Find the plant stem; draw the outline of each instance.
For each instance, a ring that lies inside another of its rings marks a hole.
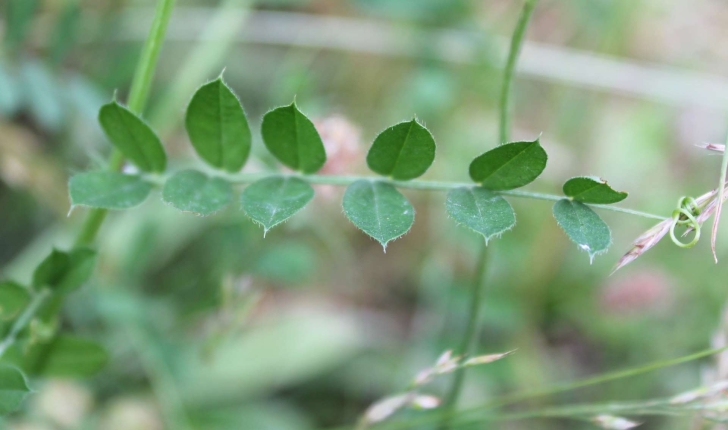
[[[141,115],[147,101],[160,52],[165,36],[167,28],[176,0],[159,0],[152,25],[141,54],[134,76],[128,100],[128,107],[132,112]],[[76,246],[88,245],[93,242],[107,214],[107,210],[101,209],[91,209],[75,241]],[[114,150],[110,158],[108,166],[109,170],[119,170],[123,165],[124,157],[118,150]]]
[[[487,257],[486,246],[484,240],[476,264],[476,270],[472,281],[470,306],[467,325],[459,350],[459,354],[468,354],[472,349],[478,334],[478,324],[481,305],[485,292],[484,283],[487,270]],[[465,366],[460,366],[454,373],[452,386],[444,402],[447,406],[454,407],[457,403],[461,392],[465,374]]]
[[[536,0],[526,0],[515,28],[508,53],[508,58],[503,74],[503,84],[501,88],[500,109],[500,120],[498,130],[499,144],[507,143],[510,133],[510,104],[511,86],[523,40]],[[478,333],[478,323],[482,298],[485,287],[485,274],[488,261],[488,243],[483,241],[473,277],[468,322],[458,354],[467,355],[472,349]],[[445,400],[445,405],[444,409],[447,415],[442,422],[441,428],[451,428],[450,418],[455,410],[465,378],[466,367],[462,366],[455,371],[451,388]],[[540,195],[533,193],[530,197],[552,200],[552,196]],[[522,193],[519,197],[526,197]]]
[[[724,186],[726,179],[726,170],[728,170],[728,136],[726,139],[726,145],[722,157],[720,177],[718,188],[718,197],[716,201],[717,208],[716,206],[715,216],[712,228],[711,241],[711,247],[716,265],[718,261],[716,249],[717,236],[721,215],[724,196]]]
[[[499,397],[472,407],[465,408],[456,414],[452,411],[445,411],[421,417],[395,422],[381,426],[382,430],[400,430],[424,427],[432,424],[438,420],[448,419],[453,420],[457,418],[456,425],[474,424],[481,419],[479,413],[492,409],[507,406],[535,398],[548,396],[587,387],[606,383],[647,373],[685,363],[721,353],[727,351],[728,347],[705,350],[684,356],[652,363],[633,368],[611,372],[580,380],[553,385],[553,386],[518,392]]]
[[[0,344],[0,357],[2,357],[5,353],[15,342],[19,333],[28,325],[38,310],[50,295],[49,290],[43,290],[36,294],[20,316],[15,321],[10,330]]]
[[[408,181],[396,181],[373,176],[350,176],[328,175],[307,175],[295,173],[283,175],[277,171],[256,173],[247,173],[227,176],[226,179],[236,184],[249,184],[273,176],[284,176],[298,178],[312,184],[339,186],[347,186],[359,180],[375,180],[391,184],[395,187],[405,189],[437,191],[448,191],[456,188],[477,186],[477,184],[462,182],[412,180]],[[495,191],[499,194],[512,197],[550,201],[558,201],[567,197],[561,195],[532,192],[520,190]],[[661,221],[667,219],[667,217],[612,205],[590,204],[591,207],[638,216]],[[168,178],[158,176],[149,178],[150,181],[161,184]]]
[[[140,113],[146,102],[161,46],[163,42],[167,26],[176,0],[159,0],[153,24],[142,52],[141,58],[134,77],[129,102],[129,107],[132,111]],[[44,290],[36,295],[13,325],[9,332],[0,343],[0,357],[15,342],[19,333],[27,326],[50,293]],[[89,244],[94,240],[105,218],[107,210],[95,209],[90,211],[75,241],[76,246]],[[123,157],[118,151],[114,151],[109,162],[109,169],[118,170],[123,163]]]
[[[526,0],[522,10],[517,24],[512,37],[503,80],[500,99],[500,115],[499,132],[500,144],[506,143],[509,139],[510,123],[510,103],[511,85],[515,71],[516,64],[519,56],[525,33],[527,27],[537,0]]]
[[[512,37],[502,85],[499,114],[499,144],[505,143],[509,140],[510,128],[510,117],[509,104],[511,84],[515,72],[515,68],[525,32],[537,0],[526,0]],[[480,246],[480,250],[477,257],[476,269],[473,279],[471,295],[471,306],[469,311],[467,327],[458,354],[467,355],[473,349],[478,333],[478,324],[482,299],[486,287],[485,282],[485,277],[488,254],[487,242],[483,241]],[[441,422],[441,429],[451,428],[451,417],[457,406],[457,402],[461,393],[467,367],[461,366],[455,371],[451,388],[444,402],[444,409],[447,414]],[[544,198],[546,195],[536,197],[534,193],[531,198]]]

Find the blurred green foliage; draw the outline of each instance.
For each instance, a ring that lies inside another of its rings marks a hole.
[[[469,297],[468,287],[479,239],[444,216],[444,194],[407,191],[418,215],[412,231],[383,250],[347,223],[340,206],[342,190],[320,186],[314,204],[267,236],[233,207],[205,219],[179,213],[154,198],[135,210],[111,215],[99,238],[99,267],[91,282],[67,300],[61,325],[107,346],[110,362],[98,376],[68,386],[49,379],[32,387],[39,392],[8,424],[69,428],[309,429],[351,423],[376,399],[401,391],[418,372],[461,339]],[[240,97],[255,131],[268,107],[296,101],[315,120],[329,153],[326,173],[362,173],[366,151],[381,129],[417,114],[438,141],[437,161],[423,178],[467,181],[469,161],[497,144],[496,115],[502,58],[499,36],[507,37],[516,20],[519,2],[322,0],[239,2],[234,11],[249,9],[223,41],[228,48],[218,60],[188,62],[199,36],[214,18],[218,1],[181,0],[162,54],[148,113],[176,167],[198,167],[180,120],[194,88],[187,88],[190,75],[214,80],[225,66],[225,79]],[[602,214],[612,228],[614,246],[592,264],[559,231],[547,202],[512,201],[519,220],[515,229],[494,242],[480,337],[481,353],[519,349],[505,360],[469,371],[463,404],[475,404],[502,393],[549,384],[689,353],[725,338],[726,266],[713,264],[707,240],[689,252],[663,243],[611,278],[610,268],[637,235],[651,226],[648,221],[611,213]],[[116,92],[125,99],[152,10],[147,2],[5,0],[0,61],[0,276],[26,283],[50,247],[68,245],[82,218],[79,210],[67,217],[66,185],[69,174],[101,165],[109,149],[96,122],[97,109]],[[514,139],[531,139],[543,132],[541,143],[552,156],[536,191],[556,192],[566,179],[585,172],[608,178],[615,188],[631,192],[624,205],[668,215],[678,195],[697,195],[713,187],[720,162],[692,147],[699,142],[723,141],[725,112],[708,105],[666,103],[658,96],[626,94],[619,88],[588,88],[544,75],[518,75],[514,88]],[[656,63],[682,77],[687,90],[699,90],[691,72],[719,74],[726,65],[713,40],[725,31],[712,17],[727,10],[703,0],[681,7],[650,1],[542,1],[527,37],[566,56],[586,51],[625,62]],[[726,376],[710,359],[537,401],[528,406],[665,397]],[[592,428],[590,423],[541,420],[486,425],[477,428]],[[331,33],[315,19],[335,18],[381,24],[393,32],[368,31],[350,24],[346,33]],[[255,132],[250,165],[259,169],[272,162]],[[688,420],[654,417],[642,429],[683,429]],[[271,25],[297,16],[307,32],[284,34]],[[356,40],[348,49],[326,46],[315,35],[324,33],[331,41]],[[58,404],[79,414],[69,425]],[[90,396],[91,402],[69,403],[74,396]],[[445,383],[435,382],[433,392],[444,392]]]

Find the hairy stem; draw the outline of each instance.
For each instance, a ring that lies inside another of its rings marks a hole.
[[[158,59],[165,36],[168,23],[171,17],[176,0],[159,0],[151,28],[140,57],[133,80],[128,101],[128,108],[133,112],[140,115],[146,105]],[[75,241],[76,246],[89,244],[93,242],[107,214],[107,210],[101,209],[91,209]],[[110,158],[108,166],[110,170],[118,170],[122,167],[124,160],[123,155],[115,149]]]
[[[308,175],[295,173],[284,175],[278,172],[249,173],[230,175],[225,178],[231,182],[241,184],[248,184],[273,176],[287,176],[299,178],[311,184],[315,184],[339,186],[347,186],[359,180],[375,180],[388,183],[398,188],[415,190],[444,191],[462,187],[472,187],[477,184],[462,182],[436,181],[415,180],[405,181],[388,180],[383,178],[371,176]],[[516,190],[495,191],[499,194],[513,197],[549,201],[558,201],[566,197],[562,195]],[[667,217],[612,205],[588,204],[592,207],[657,220],[665,220]],[[162,184],[168,177],[150,176],[147,180]]]

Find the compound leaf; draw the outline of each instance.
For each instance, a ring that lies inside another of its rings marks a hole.
[[[346,190],[343,200],[343,208],[346,215],[352,223],[379,242],[385,250],[388,242],[401,236],[408,232],[414,221],[415,213],[414,209],[407,199],[393,186],[383,182],[364,180],[359,180],[350,185]]]
[[[265,233],[273,227],[286,220],[305,207],[314,196],[314,189],[306,182],[298,178],[278,176],[260,180],[250,185],[243,191],[241,199],[242,208],[252,220],[262,225]]]
[[[18,344],[8,351],[7,360],[20,366],[30,375],[49,377],[86,377],[91,376],[101,370],[108,361],[108,354],[104,347],[95,341],[69,335],[59,335],[47,343],[23,344]]]
[[[160,140],[153,130],[143,120],[128,109],[114,101],[101,107],[99,114],[99,122],[109,140],[121,153],[143,171],[152,172],[164,172],[166,165],[166,155]]]
[[[602,204],[609,204],[618,202],[624,200],[629,194],[625,192],[619,192],[610,187],[606,181],[600,178],[592,177],[575,177],[568,180],[563,186],[563,191],[565,195],[583,203]]]
[[[261,125],[262,137],[267,148],[280,162],[292,169],[307,173],[315,173],[326,163],[326,155],[323,143],[314,125],[297,107],[294,101],[291,105],[277,108],[265,114]]]
[[[611,233],[608,226],[593,210],[583,203],[566,199],[561,199],[553,206],[553,214],[561,228],[566,232],[570,239],[578,245],[580,249],[588,252],[591,261],[593,261],[594,256],[601,253],[606,252],[611,243]]]
[[[447,192],[446,207],[448,214],[458,222],[479,233],[485,238],[486,244],[492,237],[497,236],[512,228],[516,222],[515,213],[508,201],[498,194],[481,187],[460,187]]]
[[[474,159],[469,168],[471,178],[476,182],[481,184],[484,188],[494,190],[508,190],[521,187],[535,180],[543,171],[546,165],[548,156],[538,140],[507,143],[485,153]]]
[[[249,156],[252,138],[251,133],[242,105],[236,96],[221,77],[200,87],[192,98],[186,112],[185,125],[192,144],[199,156],[211,166],[231,172],[237,172],[242,168]]]
[[[180,211],[189,212],[203,216],[209,215],[226,207],[233,199],[232,185],[226,180],[219,178],[211,178],[201,172],[194,170],[186,170],[177,173],[167,180],[162,191],[162,197],[164,201]]]
[[[41,289],[47,287],[58,293],[65,294],[73,291],[78,288],[89,279],[94,269],[96,253],[92,250],[87,248],[77,248],[65,253],[54,248],[51,253],[34,271],[32,285],[36,291]]]
[[[100,171],[98,172],[90,172],[74,175],[69,182],[69,191],[72,208],[78,205],[96,208],[111,209],[127,209],[141,204],[148,196],[153,185],[137,175],[126,175],[118,172]]]
[[[25,377],[21,371],[13,367],[7,366],[0,366],[0,417],[8,414],[17,411],[26,397],[30,392]]]
[[[436,144],[434,138],[428,130],[413,119],[412,121],[400,123],[385,130],[377,136],[367,155],[367,163],[371,170],[379,174],[398,180],[407,180],[416,178],[424,174],[434,161]]]
[[[12,281],[4,281],[0,283],[0,321],[10,321],[17,317],[24,308],[30,303],[31,299],[29,291],[24,287]]]

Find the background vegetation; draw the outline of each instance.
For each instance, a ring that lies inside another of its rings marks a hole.
[[[387,251],[347,222],[340,207],[342,189],[318,185],[315,204],[266,235],[235,208],[205,219],[179,213],[154,198],[135,210],[111,214],[98,239],[99,265],[91,282],[68,299],[63,312],[63,327],[102,342],[112,354],[108,366],[91,380],[45,380],[25,408],[4,425],[27,429],[240,429],[312,429],[353,423],[372,401],[402,390],[416,373],[459,342],[466,323],[470,281],[480,240],[445,217],[443,193],[404,191],[418,212],[412,232],[389,245]],[[438,160],[423,178],[466,182],[469,161],[498,143],[497,106],[508,39],[522,2],[499,0],[198,1],[178,0],[145,116],[158,131],[175,167],[200,166],[181,123],[187,102],[197,86],[225,71],[225,79],[242,100],[255,133],[249,172],[276,165],[257,134],[262,115],[272,106],[289,104],[292,97],[315,120],[330,155],[324,174],[367,173],[364,158],[372,140],[386,126],[417,116],[438,140]],[[672,2],[643,0],[542,0],[534,13],[513,91],[513,140],[528,140],[542,133],[541,143],[551,156],[544,175],[529,190],[558,193],[565,178],[586,173],[607,177],[615,188],[631,192],[623,205],[669,216],[678,195],[699,195],[714,186],[720,159],[694,147],[698,143],[723,141],[728,91],[723,41],[728,7],[717,1]],[[690,252],[664,243],[611,277],[611,267],[651,221],[610,212],[601,214],[612,227],[614,246],[592,264],[557,228],[548,202],[512,200],[518,215],[518,227],[492,244],[478,353],[518,351],[504,360],[469,370],[461,405],[475,405],[502,393],[534,388],[721,346],[728,335],[721,319],[726,300],[726,265],[714,265],[706,239]],[[51,247],[70,244],[82,221],[84,209],[69,213],[66,185],[69,174],[102,165],[110,149],[96,121],[97,110],[116,91],[124,100],[155,6],[148,1],[5,0],[0,58],[0,276],[25,282]],[[726,366],[708,359],[640,376],[533,401],[528,406],[665,397],[725,378]],[[477,425],[481,428],[591,428],[590,423],[541,419]],[[683,429],[691,426],[691,418],[650,418],[642,428]],[[434,384],[434,393],[445,393],[447,378]]]

